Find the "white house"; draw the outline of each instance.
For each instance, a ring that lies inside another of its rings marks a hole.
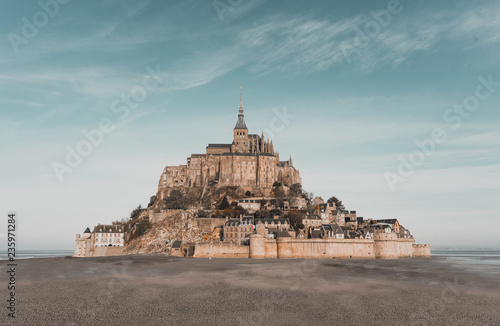
[[[124,229],[123,225],[118,223],[111,225],[103,225],[99,224],[94,227],[95,247],[112,246],[124,246],[125,242],[124,234]]]

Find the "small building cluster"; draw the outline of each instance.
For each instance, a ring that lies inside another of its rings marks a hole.
[[[250,234],[264,234],[267,239],[276,239],[280,237],[288,237],[299,239],[372,239],[375,233],[395,233],[398,238],[413,238],[409,230],[400,225],[398,219],[365,219],[357,216],[356,211],[350,211],[342,209],[337,209],[335,203],[325,203],[318,197],[312,201],[316,203],[314,211],[310,213],[305,211],[294,211],[303,215],[302,221],[297,221],[293,227],[289,218],[285,217],[290,210],[289,208],[280,210],[273,206],[275,214],[269,218],[256,218],[252,215],[242,215],[238,218],[227,218],[222,228],[221,241],[232,242],[239,245],[249,245]],[[255,212],[259,210],[263,201],[270,202],[265,198],[246,198],[237,200],[237,205],[250,212]]]
[[[74,257],[89,257],[94,256],[97,248],[108,247],[122,247],[125,245],[127,230],[125,225],[119,222],[114,222],[110,225],[97,224],[92,231],[87,227],[83,233],[83,235],[77,234],[76,237],[76,248]]]

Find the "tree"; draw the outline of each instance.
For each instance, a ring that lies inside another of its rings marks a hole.
[[[302,193],[302,185],[299,183],[294,183],[296,184],[292,184],[290,188],[290,193],[291,195],[296,197],[301,195]]]
[[[167,210],[168,209],[185,209],[186,205],[186,199],[184,194],[179,190],[175,189],[176,190],[172,190],[167,198],[165,198],[165,202]]]
[[[345,209],[344,205],[343,205],[341,200],[334,196],[331,196],[327,201],[327,203],[335,203],[336,208],[340,210],[344,210]]]
[[[268,218],[270,217],[269,212],[270,211],[264,210],[259,210],[261,211],[256,211],[254,214],[254,218],[257,219]]]
[[[269,211],[270,216],[274,216],[277,215],[281,217],[283,213],[282,212],[280,209],[273,209]]]
[[[272,186],[273,187],[281,187],[281,183],[277,181],[275,181]]]
[[[230,206],[228,201],[227,196],[224,196],[224,197],[220,205],[219,204],[219,209],[223,210],[227,208],[229,208],[229,206]]]
[[[239,217],[241,215],[246,215],[247,213],[247,212],[243,207],[239,206],[237,206],[236,208],[235,206],[234,213],[234,217]]]
[[[130,214],[130,219],[134,219],[138,218],[141,213],[144,209],[143,210],[142,205],[138,205]]]
[[[245,196],[247,197],[251,197],[252,195],[253,194],[249,191],[246,191]]]
[[[155,195],[150,197],[150,201],[148,205],[148,208],[154,204],[157,198],[157,196]]]
[[[302,213],[301,213],[297,210],[292,210],[288,212],[285,217],[289,219],[290,221],[290,225],[293,227],[297,226],[300,224],[302,224],[303,217],[304,217]]]
[[[272,190],[276,198],[283,198],[285,196],[284,189],[283,191],[282,187],[274,187],[273,190]]]

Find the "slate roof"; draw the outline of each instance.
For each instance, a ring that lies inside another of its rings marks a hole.
[[[222,156],[269,156],[273,157],[276,156],[270,153],[223,153]]]
[[[313,216],[308,216],[303,219],[321,220],[321,218],[317,215],[311,215]]]
[[[243,216],[242,219],[243,222],[248,222],[246,223],[252,222],[254,221],[254,217],[252,216]]]
[[[332,230],[334,233],[335,234],[339,234],[343,233],[343,231],[341,227],[336,223],[335,224],[331,224],[330,226]]]
[[[247,127],[244,120],[242,115],[238,117],[238,120],[234,128],[235,129],[247,129]]]
[[[229,219],[229,220],[225,222],[224,226],[229,227],[235,226],[239,226],[241,223],[239,219]]]
[[[290,237],[292,236],[288,233],[290,232],[282,231],[278,233],[277,237],[281,237],[282,238],[286,237]]]
[[[85,233],[92,233],[89,228],[90,227],[87,227],[84,232]]]
[[[231,144],[208,144],[207,148],[208,147],[213,147],[222,148],[231,147]]]
[[[94,233],[123,233],[122,228],[121,230],[122,225],[99,225],[94,227]]]
[[[176,240],[172,245],[172,249],[177,249],[181,247],[182,243],[182,241],[178,240]]]
[[[263,218],[265,219],[260,219],[256,222],[258,223],[259,221],[263,224],[265,224],[265,222],[268,222],[268,224],[272,224],[270,223],[274,222],[274,224],[283,223],[289,223],[289,219],[287,218],[280,218],[276,219],[270,218]]]
[[[395,224],[397,220],[398,219],[381,219],[379,220],[375,220],[376,223],[380,223]]]

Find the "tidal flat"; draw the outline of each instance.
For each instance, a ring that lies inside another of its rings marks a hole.
[[[21,260],[17,262],[18,280],[16,291],[16,319],[7,318],[7,308],[2,314],[0,324],[25,325],[433,325],[500,325],[500,272],[483,272],[450,264],[442,257],[388,260],[360,259],[338,260],[309,260],[207,259],[181,258],[158,255],[133,255],[114,257],[84,258],[63,257]],[[2,297],[8,297],[6,286],[2,286]],[[4,275],[6,267],[4,263],[0,270]]]

